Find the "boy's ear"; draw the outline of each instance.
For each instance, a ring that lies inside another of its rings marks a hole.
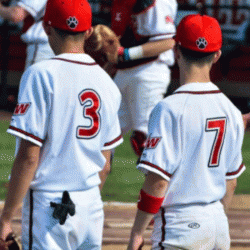
[[[51,29],[50,31],[51,27],[49,24],[48,24],[44,22],[42,22],[42,24],[46,34],[49,35],[51,34]]]
[[[92,35],[93,31],[93,27],[89,28],[91,29],[86,30],[85,34],[85,38],[86,40]]]
[[[220,58],[222,54],[222,51],[220,50],[216,52],[213,60],[213,64],[215,64]]]
[[[175,58],[176,60],[180,58],[180,48],[179,50],[178,45],[175,45],[174,48],[174,52]]]

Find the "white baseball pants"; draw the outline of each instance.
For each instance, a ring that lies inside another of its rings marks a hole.
[[[24,200],[22,219],[22,249],[25,250],[88,250],[101,250],[104,218],[103,205],[98,186],[85,191],[79,191],[69,192],[71,199],[75,205],[76,212],[74,216],[69,215],[64,225],[59,225],[59,220],[52,217],[53,209],[50,205],[50,202],[61,203],[62,192],[29,191]]]
[[[156,215],[155,220],[154,228],[152,236],[152,250],[175,250],[179,249],[196,250],[230,250],[230,240],[228,220],[223,206],[219,201],[208,205],[193,205],[173,207],[163,209]]]

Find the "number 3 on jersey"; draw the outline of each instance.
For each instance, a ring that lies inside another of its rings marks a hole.
[[[219,165],[220,156],[224,140],[226,129],[226,124],[227,122],[226,117],[222,117],[218,118],[210,118],[206,120],[206,132],[210,132],[214,131],[216,132],[214,141],[210,155],[210,157],[208,165],[210,167],[218,167]]]
[[[90,122],[91,122],[89,126],[78,126],[77,129],[77,138],[82,139],[90,139],[96,136],[98,133],[100,129],[100,124],[101,120],[99,112],[101,104],[101,101],[99,95],[93,90],[91,89],[87,89],[82,91],[79,95],[79,99],[80,103],[83,107],[84,110],[83,115],[86,118],[90,120]]]

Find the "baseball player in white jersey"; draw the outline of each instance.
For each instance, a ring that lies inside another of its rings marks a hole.
[[[22,41],[27,44],[26,58],[25,67],[26,68],[35,63],[45,59],[48,59],[54,56],[54,53],[50,47],[48,42],[48,38],[42,26],[42,20],[47,0],[20,0],[18,1],[12,2],[11,6],[5,8],[0,2],[0,16],[14,23],[19,23],[23,21],[23,28],[21,38]]]
[[[8,192],[3,212],[0,218],[0,238],[5,239],[7,234],[11,231],[11,222],[16,210],[23,201],[22,229],[22,241],[23,249],[101,249],[103,224],[103,206],[99,189],[100,182],[99,173],[105,166],[105,162],[109,162],[110,156],[110,150],[122,142],[121,132],[118,115],[118,111],[121,100],[121,95],[116,85],[106,72],[88,55],[84,53],[84,41],[91,35],[91,8],[86,0],[63,1],[59,0],[48,0],[43,24],[51,46],[56,56],[30,66],[22,76],[19,92],[18,103],[14,112],[8,132],[17,137],[16,157],[12,171]]]
[[[176,56],[180,71],[180,80],[181,86],[171,95],[156,105],[151,114],[149,124],[149,137],[137,168],[146,173],[146,178],[140,193],[140,199],[138,203],[138,209],[131,235],[128,249],[137,249],[143,240],[143,233],[153,216],[155,221],[152,237],[152,249],[170,249],[209,250],[215,249],[226,250],[230,249],[230,241],[228,221],[224,210],[230,204],[238,178],[245,169],[242,159],[241,151],[244,134],[242,114],[222,92],[210,80],[209,73],[213,63],[217,62],[221,54],[222,38],[220,26],[216,19],[205,15],[189,15],[182,20],[177,29],[176,42]]]
[[[166,92],[170,82],[170,71],[169,66],[174,65],[174,57],[172,49],[175,43],[172,38],[176,31],[174,23],[177,10],[177,4],[176,0],[132,0],[128,1],[114,0],[111,12],[111,27],[118,36],[121,36],[121,47],[119,51],[121,60],[118,64],[118,70],[114,78],[115,81],[122,94],[122,102],[119,114],[123,135],[132,129],[131,143],[135,153],[140,156],[145,143],[148,131],[148,121],[150,113],[155,106],[163,97]]]

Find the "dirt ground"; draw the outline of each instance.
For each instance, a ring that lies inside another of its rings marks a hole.
[[[123,205],[112,203],[105,203],[104,209],[105,213],[105,222],[103,242],[103,250],[125,250],[128,240],[131,228],[135,214],[136,210],[136,206],[131,204]],[[230,210],[228,211],[228,215],[230,227],[231,245],[231,250],[243,250],[250,249],[250,196],[242,195],[238,195],[234,197]],[[152,227],[149,227],[145,234],[145,238],[146,246],[142,249],[146,250],[150,250],[150,236],[152,231]]]
[[[104,207],[105,215],[104,231],[103,240],[103,250],[125,250],[129,239],[129,236],[132,225],[136,210],[136,206],[132,204],[105,203]],[[250,202],[250,196],[235,196],[233,202],[232,206],[228,213],[230,228],[230,232],[232,244],[231,250],[245,250],[250,249],[250,212],[249,208]],[[21,229],[21,208],[14,219],[13,228],[14,232],[20,237]],[[152,231],[152,227],[149,227],[145,234],[145,247],[143,247],[143,250],[150,250],[150,236]],[[3,202],[0,206],[0,213],[3,206]]]
[[[105,203],[104,209],[105,213],[105,222],[103,240],[103,250],[125,250],[127,245],[131,228],[135,214],[136,206],[132,204]],[[228,211],[229,225],[230,225],[231,245],[232,245],[231,250],[243,250],[250,249],[250,195],[236,195],[233,200],[230,210]],[[17,235],[20,235],[21,229],[21,209],[17,215],[14,219],[14,226],[13,228]],[[146,250],[150,250],[150,237],[152,230],[150,226],[145,234],[145,240],[146,246],[142,249]],[[11,114],[6,112],[0,111],[0,119],[10,120]],[[0,207],[1,208],[3,204]]]

